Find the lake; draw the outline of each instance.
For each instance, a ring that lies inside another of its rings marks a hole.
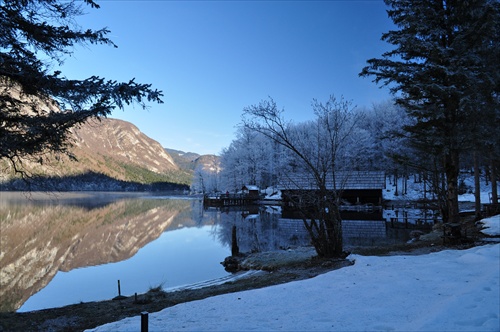
[[[231,232],[233,224],[237,226],[238,244],[241,252],[250,252],[285,249],[290,247],[308,245],[309,241],[301,220],[282,217],[280,207],[258,206],[223,210],[212,208],[204,209],[200,199],[145,193],[97,193],[89,192],[49,194],[36,192],[28,194],[8,192],[0,192],[0,285],[1,311],[29,311],[77,303],[110,299],[118,295],[118,280],[120,280],[121,294],[129,296],[160,286],[168,289],[229,276],[220,263],[231,254]],[[378,245],[408,241],[410,232],[407,228],[389,226],[387,218],[381,212],[362,217],[351,217],[343,222],[345,246]]]

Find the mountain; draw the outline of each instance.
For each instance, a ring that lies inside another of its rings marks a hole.
[[[158,142],[150,138],[141,132],[137,127],[130,123],[122,120],[106,118],[99,121],[89,121],[83,126],[73,131],[75,139],[73,152],[78,160],[89,159],[92,155],[93,170],[97,169],[108,160],[108,164],[119,165],[129,165],[144,169],[154,173],[163,174],[179,170],[173,159],[163,148]],[[124,180],[127,179],[122,170],[114,168],[110,169],[106,171],[114,173],[116,178]]]
[[[191,173],[193,173],[196,169],[200,168],[207,172],[213,172],[220,167],[220,158],[215,155],[200,155],[196,153],[190,152],[185,152],[177,150],[171,149],[166,148],[165,150],[171,155],[177,165],[182,169]]]
[[[202,170],[207,172],[210,173],[217,172],[220,168],[220,159],[218,156],[214,155],[201,155],[193,161],[193,169],[197,169],[201,168]]]
[[[24,163],[25,169],[34,174],[42,176],[38,180],[39,184],[54,186],[60,190],[143,190],[160,189],[164,190],[188,188],[190,184],[192,175],[179,167],[169,153],[156,141],[143,134],[137,127],[128,122],[110,118],[101,118],[97,120],[92,120],[77,128],[73,129],[72,146],[69,151],[75,158],[70,158],[65,155],[50,155],[42,165],[28,161]],[[2,186],[8,189],[25,189],[23,181],[13,180],[12,174],[5,174],[4,170],[9,170],[10,165],[4,161],[1,165],[3,182]]]
[[[194,167],[195,165],[194,161],[198,158],[200,157],[200,155],[196,153],[190,152],[185,152],[178,150],[167,148],[165,148],[165,150],[173,159],[176,164],[177,165],[182,169],[186,171],[194,171]]]

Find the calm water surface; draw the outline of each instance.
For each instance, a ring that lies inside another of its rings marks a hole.
[[[203,213],[201,204],[198,200],[110,193],[60,194],[53,196],[36,193],[27,198],[16,193],[1,193],[0,213],[2,243],[0,260],[2,311],[28,311],[61,306],[75,303],[110,299],[118,295],[117,281],[120,280],[122,296],[145,292],[154,287],[169,288],[222,277],[228,275],[220,263],[230,254],[229,246],[217,237],[219,227],[215,219],[217,214]]]
[[[117,280],[120,280],[121,290],[121,295],[130,295],[147,292],[149,288],[160,286],[166,288],[195,283],[201,281],[219,278],[228,274],[219,263],[230,254],[227,247],[214,240],[212,233],[212,226],[202,226],[198,228],[189,228],[164,232],[159,238],[140,249],[136,255],[122,262],[75,269],[69,272],[58,272],[48,285],[39,292],[28,299],[18,311],[30,311],[76,303],[110,299],[118,295]]]
[[[19,193],[0,192],[0,199],[0,299],[0,311],[30,311],[77,303],[110,299],[118,295],[118,280],[120,280],[122,295],[130,296],[160,286],[167,289],[228,276],[220,262],[230,255],[232,225],[237,226],[238,245],[241,252],[266,251],[308,245],[310,241],[301,220],[285,217],[279,207],[248,207],[241,209],[222,210],[210,208],[204,209],[200,200],[169,196],[156,196],[146,193],[68,193],[53,195],[33,193],[28,197]],[[382,245],[408,241],[410,229],[389,223],[395,211],[376,212],[343,216],[344,247],[362,245]]]

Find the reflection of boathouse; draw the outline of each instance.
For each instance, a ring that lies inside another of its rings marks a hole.
[[[335,176],[335,181],[332,179],[326,183],[327,190],[336,192],[341,198],[344,210],[362,210],[361,207],[368,208],[375,206],[382,206],[383,192],[385,188],[385,173],[380,171],[352,171],[350,172],[337,172]],[[306,196],[317,191],[317,185],[314,178],[303,176],[283,181],[279,188],[282,192],[283,205],[285,209],[292,206],[291,201],[300,201]]]
[[[382,244],[388,241],[387,236],[388,229],[387,229],[385,220],[343,220],[342,225],[344,244],[348,246],[363,245],[375,245]],[[302,244],[309,240],[310,241],[302,220],[296,219],[291,219],[279,218],[279,231],[281,236],[286,239],[302,239]]]

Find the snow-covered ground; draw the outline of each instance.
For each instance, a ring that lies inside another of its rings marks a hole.
[[[411,201],[421,199],[423,198],[424,184],[421,182],[414,182],[413,176],[410,176],[407,182],[407,188],[406,193],[402,194],[403,182],[402,178],[398,179],[398,195],[396,195],[396,187],[389,177],[386,178],[386,188],[383,193],[384,200],[406,200]],[[463,175],[460,180],[465,186],[467,192],[459,196],[459,201],[464,202],[475,202],[474,191],[474,178],[470,175],[467,176]],[[481,203],[490,203],[491,195],[491,183],[488,183],[482,178],[480,182],[481,193],[480,194]],[[432,194],[428,193],[426,197],[431,198]]]
[[[228,294],[177,305],[149,315],[149,331],[268,331],[272,330],[319,331],[331,330],[340,331],[500,331],[500,243],[463,250],[449,250],[418,256],[349,256],[356,261],[354,265],[330,272],[311,279],[293,282],[260,289]],[[92,331],[140,331],[141,318],[137,316],[101,326]],[[483,220],[486,234],[500,235],[500,215]]]

